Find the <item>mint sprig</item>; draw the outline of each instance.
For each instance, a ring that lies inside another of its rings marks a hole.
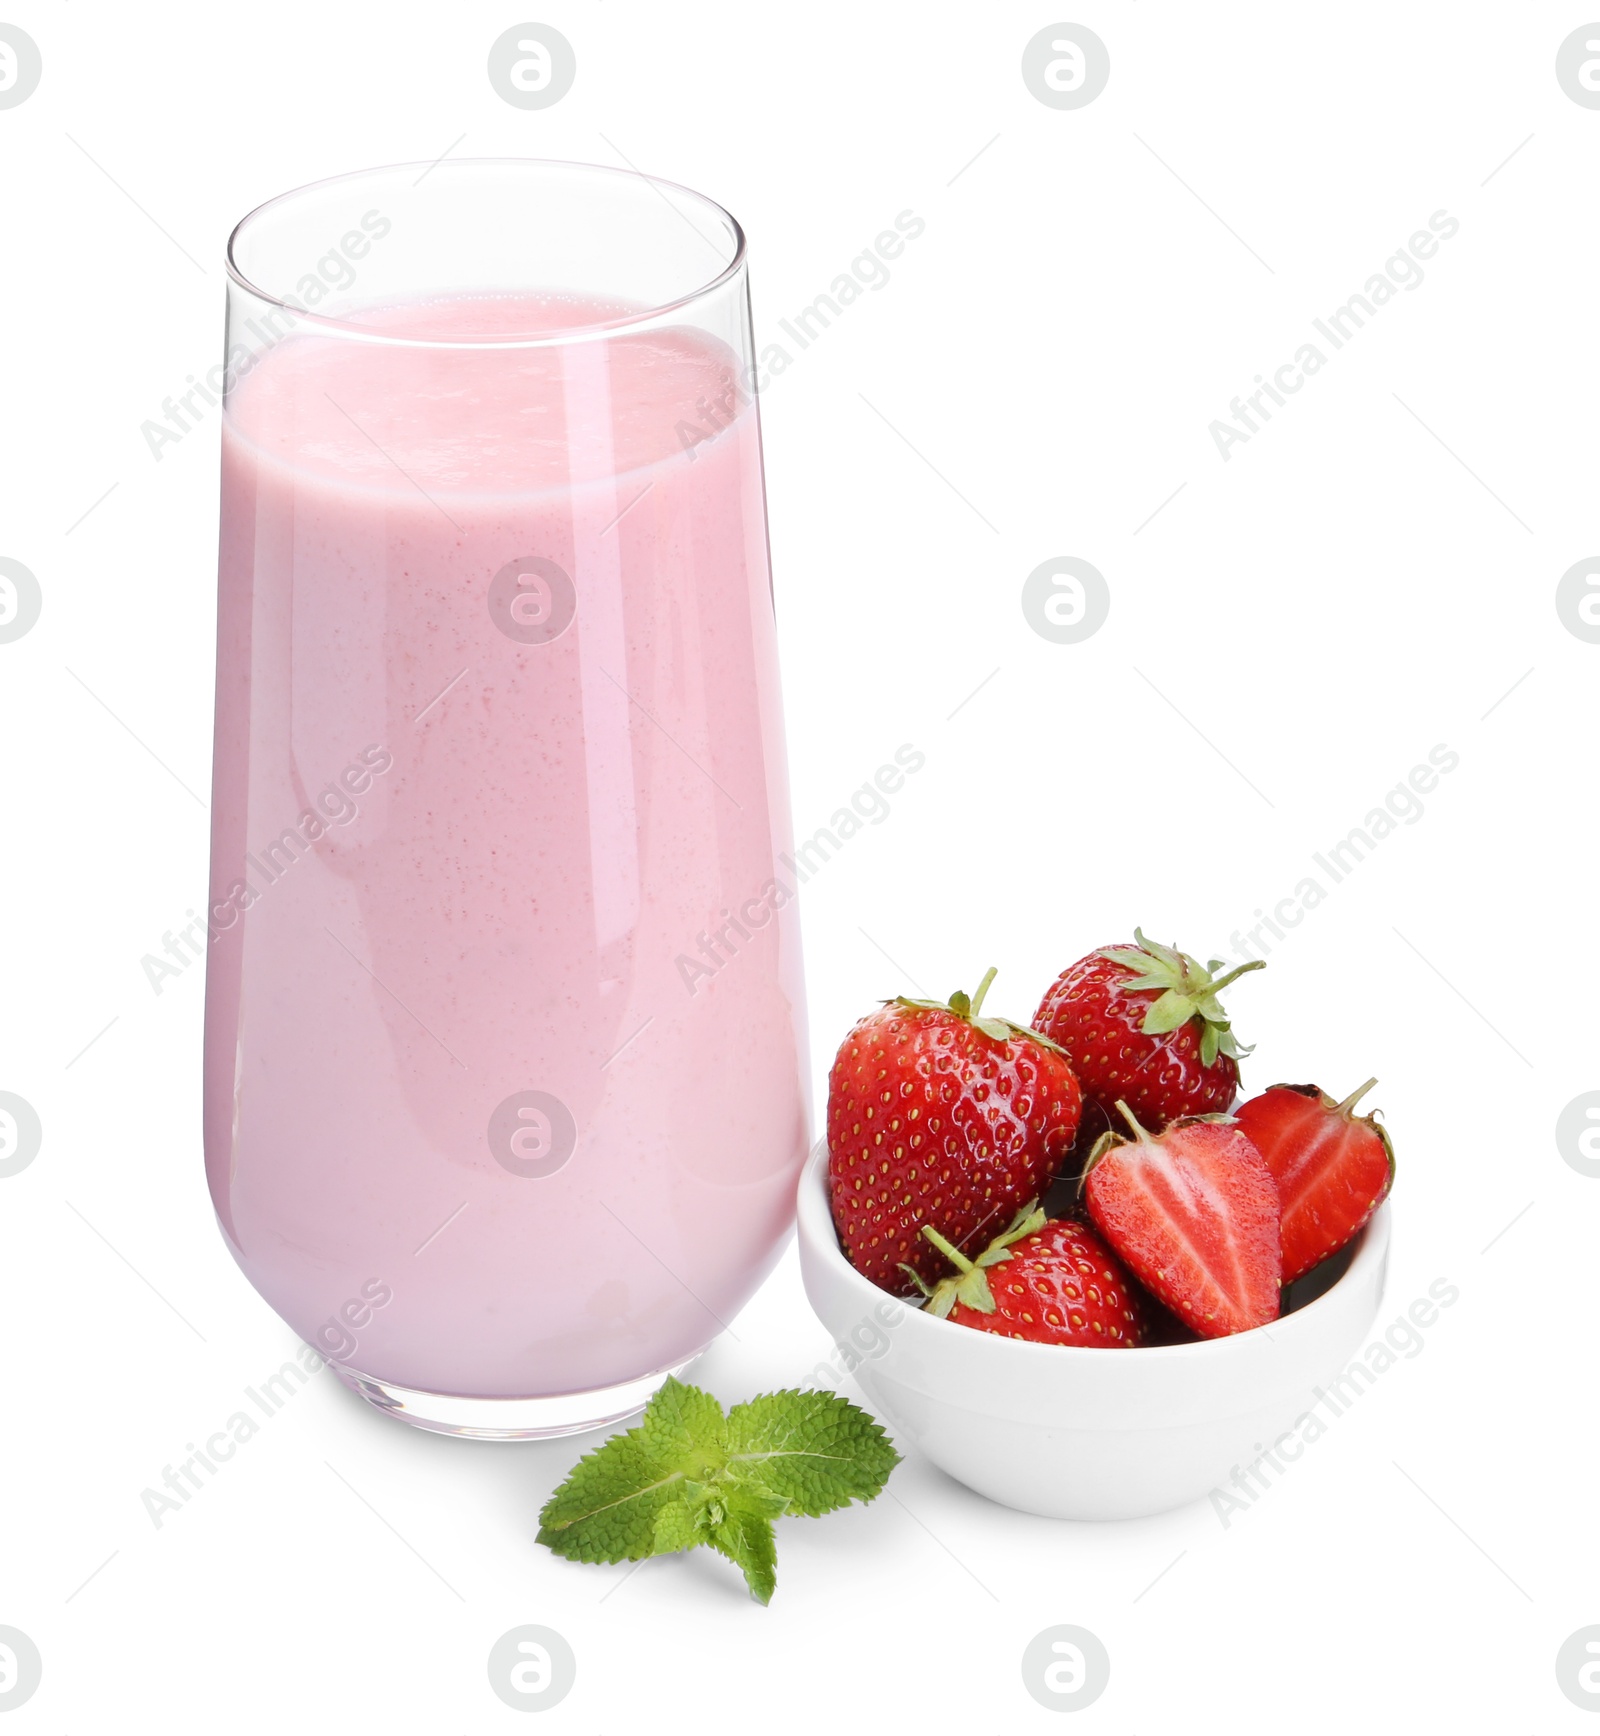
[[[614,1437],[580,1460],[541,1511],[538,1541],[568,1560],[613,1563],[709,1545],[740,1567],[753,1597],[767,1605],[775,1589],[776,1545],[771,1521],[787,1515],[818,1516],[856,1500],[872,1501],[900,1459],[876,1420],[837,1394],[792,1389],[761,1395],[724,1413],[716,1398],[670,1377],[652,1399],[638,1426]]]

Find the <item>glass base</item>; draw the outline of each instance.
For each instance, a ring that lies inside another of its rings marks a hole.
[[[678,1364],[622,1384],[580,1393],[524,1398],[485,1398],[426,1392],[406,1388],[335,1363],[330,1365],[341,1381],[377,1408],[418,1428],[465,1438],[517,1441],[557,1437],[609,1426],[639,1413],[667,1378],[684,1374],[704,1352],[698,1352]]]

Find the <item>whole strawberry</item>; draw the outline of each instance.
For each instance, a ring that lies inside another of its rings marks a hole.
[[[1133,1139],[1110,1132],[1097,1144],[1084,1177],[1083,1197],[1092,1220],[1137,1279],[1187,1326],[1209,1339],[1267,1324],[1279,1315],[1281,1270],[1279,1195],[1270,1169],[1247,1136],[1226,1116],[1182,1118],[1154,1136],[1142,1127],[1123,1102],[1117,1107],[1133,1130]]]
[[[1373,1114],[1357,1117],[1353,1112],[1358,1101],[1377,1083],[1372,1078],[1340,1103],[1314,1085],[1276,1085],[1238,1107],[1236,1121],[1264,1157],[1279,1188],[1282,1211],[1283,1281],[1287,1284],[1348,1244],[1389,1193],[1394,1173],[1394,1152],[1388,1134]]]
[[[1073,1145],[1082,1099],[1070,1065],[1057,1046],[1025,1027],[982,1014],[982,1003],[996,972],[990,969],[973,998],[958,990],[947,1003],[897,998],[860,1021],[843,1041],[830,1071],[827,1114],[830,1192],[834,1221],[846,1258],[872,1282],[899,1295],[912,1292],[912,1272],[931,1278],[942,1269],[940,1255],[918,1232],[925,1223],[937,1225],[957,1248],[981,1245],[1023,1205],[1043,1192]]]
[[[1263,968],[1264,960],[1249,961],[1216,978],[1223,961],[1213,960],[1205,969],[1186,954],[1150,941],[1136,928],[1136,946],[1100,948],[1065,970],[1043,997],[1033,1024],[1066,1052],[1085,1097],[1115,1126],[1111,1111],[1119,1100],[1127,1102],[1142,1125],[1158,1130],[1179,1117],[1225,1111],[1233,1101],[1239,1078],[1238,1059],[1249,1051],[1239,1047],[1216,994],[1247,971]]]
[[[927,1312],[967,1327],[1033,1342],[1084,1347],[1136,1347],[1143,1339],[1142,1311],[1126,1273],[1098,1236],[1082,1222],[1069,1219],[1047,1220],[1042,1210],[1026,1211],[973,1262],[927,1225],[921,1235],[944,1253],[958,1271],[928,1291]]]

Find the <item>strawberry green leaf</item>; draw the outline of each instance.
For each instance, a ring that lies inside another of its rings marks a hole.
[[[1149,940],[1136,927],[1137,947],[1102,948],[1097,955],[1117,964],[1130,973],[1119,986],[1122,993],[1154,994],[1139,1028],[1147,1035],[1165,1034],[1194,1021],[1200,1028],[1202,1065],[1211,1066],[1220,1054],[1237,1060],[1250,1052],[1231,1036],[1227,1015],[1218,997],[1220,990],[1247,972],[1264,967],[1264,961],[1253,960],[1224,971],[1224,961],[1212,959],[1207,967],[1176,949]]]
[[[1173,980],[1171,974],[1163,971],[1128,978],[1121,986],[1125,992],[1149,992],[1162,993],[1172,986]]]
[[[898,1269],[906,1274],[910,1280],[919,1291],[924,1299],[931,1297],[932,1290],[915,1268],[905,1262],[898,1263]]]
[[[1174,947],[1170,948],[1147,939],[1140,928],[1136,927],[1134,933],[1139,946],[1159,959],[1172,969],[1181,972],[1190,961]]]
[[[964,990],[956,990],[946,1002],[900,995],[888,1004],[925,1011],[948,1012],[965,1021],[994,1041],[1005,1042],[1021,1037],[1059,1054],[1066,1054],[1060,1045],[1037,1030],[1002,1017],[982,1014],[981,1003],[996,972],[992,968],[986,975],[976,996],[969,996]]]
[[[1152,963],[1151,957],[1137,948],[1103,948],[1098,955],[1141,975]]]
[[[1042,1229],[1046,1221],[1046,1215],[1035,1200],[1017,1212],[1008,1228],[998,1236],[978,1258],[976,1264],[982,1268],[1012,1258],[1011,1249],[1013,1244]]]
[[[1169,989],[1151,1004],[1141,1024],[1141,1030],[1146,1034],[1162,1034],[1179,1028],[1195,1015],[1195,1004],[1175,990]]]
[[[994,1239],[975,1261],[971,1260],[930,1225],[921,1226],[921,1235],[940,1251],[957,1269],[957,1275],[943,1279],[930,1291],[919,1277],[918,1284],[927,1298],[924,1311],[938,1318],[947,1318],[956,1302],[984,1314],[994,1313],[996,1305],[983,1268],[1011,1259],[1011,1245],[1040,1229],[1047,1220],[1036,1199],[1018,1211],[1007,1229]]]

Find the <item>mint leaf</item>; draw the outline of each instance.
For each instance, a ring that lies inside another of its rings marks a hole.
[[[791,1390],[763,1395],[733,1408],[727,1420],[728,1468],[739,1482],[753,1483],[786,1501],[790,1513],[816,1517],[856,1500],[871,1501],[881,1490],[899,1458],[877,1422],[847,1400],[828,1392]]]
[[[537,1539],[565,1558],[590,1562],[636,1560],[657,1552],[654,1540],[656,1520],[662,1510],[682,1498],[683,1471],[656,1458],[641,1443],[642,1430],[636,1429],[615,1437],[580,1461],[542,1509]]]
[[[697,1522],[702,1509],[685,1500],[672,1500],[660,1508],[655,1517],[651,1547],[645,1554],[667,1554],[685,1551],[705,1541],[705,1528]]]
[[[645,1448],[662,1461],[693,1476],[698,1470],[711,1470],[722,1453],[725,1419],[721,1406],[713,1395],[670,1376],[651,1400],[637,1428],[629,1433],[636,1434]]]
[[[636,1560],[707,1544],[741,1568],[752,1595],[765,1605],[775,1588],[776,1545],[771,1521],[787,1514],[814,1516],[878,1494],[899,1459],[879,1424],[851,1403],[831,1393],[792,1390],[762,1395],[725,1415],[712,1395],[670,1377],[652,1400],[639,1424],[582,1458],[541,1510],[538,1540],[566,1559],[590,1562]]]
[[[752,1596],[763,1605],[769,1604],[776,1586],[776,1543],[772,1525],[760,1502],[736,1487],[726,1497],[723,1521],[707,1534],[706,1541],[741,1569]]]
[[[722,1463],[724,1416],[713,1396],[670,1378],[656,1394],[639,1426],[613,1438],[582,1459],[541,1511],[538,1539],[565,1558],[594,1562],[636,1560],[660,1551],[655,1541],[657,1518],[667,1506],[684,1500],[683,1482],[712,1473]]]

